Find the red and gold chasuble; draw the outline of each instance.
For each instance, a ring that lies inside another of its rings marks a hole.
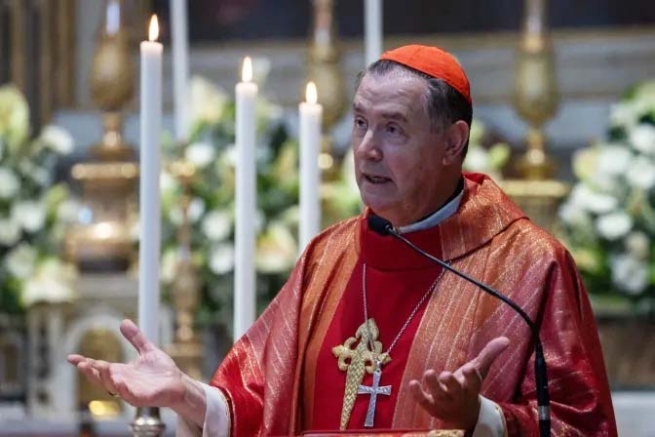
[[[427,292],[430,299],[442,269],[395,239],[381,236],[368,229],[367,223],[363,221],[359,235],[359,258],[342,296],[332,295],[327,297],[328,301],[337,300],[336,310],[324,337],[315,336],[309,341],[306,362],[317,362],[314,381],[307,381],[305,387],[313,387],[313,407],[306,412],[304,428],[316,430],[363,429],[373,396],[375,396],[374,423],[376,429],[391,429],[393,414],[398,396],[410,396],[407,387],[400,387],[408,355],[427,304],[425,300],[417,307]],[[360,384],[374,391],[374,362],[366,362],[368,371],[362,368],[361,375],[356,376],[357,383],[349,388],[354,399],[354,403],[346,414],[349,419],[345,425],[341,422],[344,404],[348,402],[344,396],[347,380],[356,374],[357,349],[371,350],[366,339],[370,333],[364,328],[363,277],[365,263],[368,317],[374,321],[374,340],[381,342],[381,352],[387,352],[393,343],[393,348],[389,353],[390,361],[381,365],[381,377],[378,386],[389,387],[390,394],[357,394],[357,388]],[[441,257],[438,232],[434,228],[405,235],[433,255]],[[341,356],[346,357],[347,371],[339,368],[335,347],[339,347]],[[357,330],[362,334],[355,339]],[[308,391],[304,398],[310,398]],[[416,307],[416,312],[408,321]]]
[[[345,382],[331,350],[353,336],[364,320],[359,298],[362,263],[370,257],[368,289],[370,315],[377,323],[385,351],[417,300],[438,272],[417,254],[365,248],[365,216],[339,223],[323,232],[310,243],[282,290],[247,333],[234,346],[210,382],[224,392],[229,404],[232,437],[296,435],[313,428],[328,426],[336,431],[342,409]],[[480,174],[465,174],[465,192],[458,212],[427,232],[439,238],[422,238],[421,247],[441,256],[456,268],[501,291],[518,304],[534,320],[541,319],[541,337],[548,366],[551,407],[552,436],[617,436],[612,405],[594,318],[587,297],[570,255],[557,240],[530,222],[492,180]],[[533,343],[523,320],[510,308],[447,271],[437,284],[434,293],[400,339],[391,355],[399,354],[383,367],[380,385],[393,385],[390,397],[378,396],[375,428],[412,429],[438,429],[443,424],[423,410],[405,391],[410,379],[419,379],[427,369],[454,370],[475,357],[488,341],[502,335],[511,340],[508,347],[491,366],[480,393],[500,405],[511,437],[539,435],[535,390]],[[347,427],[360,428],[370,396],[360,395],[356,401]],[[397,280],[401,273],[395,271],[387,260],[396,258],[410,286],[402,287]],[[362,382],[371,385],[370,374]]]

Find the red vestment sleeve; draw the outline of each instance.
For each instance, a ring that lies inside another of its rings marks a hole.
[[[286,284],[267,308],[245,335],[237,341],[216,372],[210,383],[224,392],[230,402],[231,436],[288,435],[290,431],[294,393],[294,385],[297,359],[298,332],[301,298],[302,274],[305,263],[301,260],[296,266]]]
[[[541,313],[541,336],[547,361],[551,407],[552,436],[616,436],[615,420],[595,320],[586,293],[571,256],[562,248],[557,261],[551,266],[544,296],[545,301]],[[539,432],[534,375],[534,352],[524,368],[525,375],[515,403],[500,403],[506,420],[509,436],[538,436]]]

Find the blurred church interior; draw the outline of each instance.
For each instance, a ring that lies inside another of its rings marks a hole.
[[[314,80],[323,112],[319,154],[321,229],[361,209],[350,161],[351,102],[358,73],[383,50],[409,43],[437,44],[457,55],[472,84],[475,126],[466,168],[491,174],[535,221],[562,238],[580,267],[595,310],[610,379],[620,436],[655,436],[655,179],[655,122],[655,12],[649,0],[494,0],[139,0],[0,0],[0,436],[126,436],[136,410],[90,385],[66,361],[67,354],[80,353],[108,360],[129,360],[135,352],[117,332],[121,319],[138,317],[138,232],[139,186],[141,127],[140,42],[146,40],[152,14],[158,17],[162,56],[161,306],[155,317],[159,342],[189,374],[207,380],[231,345],[235,320],[233,288],[235,219],[234,186],[235,85],[240,81],[243,57],[250,56],[259,94],[256,110],[257,162],[256,273],[256,312],[260,312],[279,289],[303,248],[298,234],[303,212],[297,206],[302,177],[298,173],[299,103],[305,99],[305,83]],[[175,415],[164,409],[165,436],[174,434]],[[621,167],[621,148],[639,158]],[[379,22],[370,16],[373,3],[380,7]],[[608,173],[618,186],[604,187]],[[645,177],[625,177],[633,171]]]

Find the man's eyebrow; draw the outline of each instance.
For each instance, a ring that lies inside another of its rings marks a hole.
[[[407,118],[402,112],[388,111],[390,112],[383,112],[380,114],[383,118],[405,122],[409,122]],[[365,113],[366,111],[364,107],[356,101],[353,105],[353,111],[356,113]]]
[[[398,112],[384,112],[380,114],[382,117],[387,119],[405,122],[409,122],[406,116],[402,113]]]

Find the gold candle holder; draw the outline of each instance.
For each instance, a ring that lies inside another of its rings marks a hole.
[[[513,98],[515,108],[520,116],[529,123],[529,130],[526,140],[526,153],[519,159],[516,167],[520,178],[501,181],[502,187],[521,207],[532,220],[546,229],[553,230],[559,205],[568,192],[568,184],[552,179],[556,165],[546,153],[546,140],[543,129],[545,122],[553,117],[557,111],[559,102],[559,92],[556,74],[554,49],[548,32],[546,14],[548,0],[526,0],[522,34],[517,55],[516,70],[516,81]]]
[[[553,175],[554,165],[546,153],[546,140],[543,131],[543,126],[545,122],[553,117],[557,111],[559,102],[559,93],[555,67],[555,57],[551,39],[548,32],[546,16],[547,0],[526,0],[526,6],[521,40],[517,56],[516,69],[516,86],[514,92],[514,106],[521,117],[529,123],[529,132],[526,139],[527,151],[520,161],[518,167],[519,172],[524,179],[544,179]]]
[[[334,15],[334,0],[313,0],[313,25],[307,63],[307,80],[315,82],[318,92],[318,101],[323,107],[323,131],[326,132],[340,120],[347,108],[347,99],[341,66],[341,52],[339,46]],[[329,168],[323,170],[329,175],[335,165],[338,169],[339,158],[334,152],[331,141],[324,139],[322,150],[322,154],[328,153],[332,158]],[[323,157],[324,162],[328,161],[327,157]]]
[[[183,220],[177,234],[179,249],[179,256],[176,270],[176,278],[173,285],[173,300],[176,313],[176,323],[175,338],[173,344],[168,346],[166,350],[183,372],[195,379],[201,379],[202,375],[201,365],[203,356],[202,347],[196,336],[194,328],[194,317],[199,299],[199,287],[197,273],[191,259],[191,235],[192,231],[188,213],[190,202],[191,204],[190,186],[196,170],[193,164],[184,160],[173,163],[170,167],[171,173],[181,182],[184,194],[181,199],[182,216]]]
[[[76,164],[72,169],[72,178],[83,186],[83,197],[89,213],[88,219],[71,230],[66,239],[66,251],[68,258],[75,260],[84,270],[123,270],[128,268],[133,256],[130,232],[135,216],[135,195],[139,172],[138,165],[133,161],[133,149],[124,142],[122,134],[123,115],[122,108],[133,98],[135,75],[129,41],[129,31],[120,22],[121,0],[108,0],[105,4],[108,16],[112,10],[114,22],[110,27],[104,19],[100,22],[90,79],[92,100],[104,111],[103,120],[104,132],[100,141],[91,147],[92,161]]]
[[[102,158],[112,160],[130,158],[132,154],[131,148],[122,141],[122,125],[123,119],[122,110],[127,103],[131,101],[134,95],[135,77],[135,69],[130,44],[129,30],[124,26],[120,26],[120,19],[122,2],[118,0],[106,0],[106,11],[113,7],[117,8],[119,21],[117,29],[110,29],[106,22],[102,23],[99,30],[92,65],[90,79],[91,96],[94,102],[105,112],[103,125],[105,130],[101,142],[94,147],[93,153]]]

